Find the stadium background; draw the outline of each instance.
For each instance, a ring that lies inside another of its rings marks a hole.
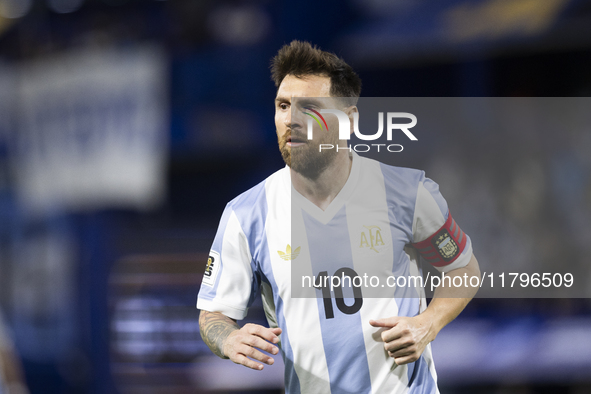
[[[0,0],[0,308],[21,359],[30,393],[122,393],[281,392],[282,367],[278,364],[259,375],[215,358],[199,338],[195,300],[205,259],[225,203],[282,166],[274,133],[272,100],[276,91],[269,77],[269,61],[280,46],[294,39],[308,40],[345,58],[363,77],[363,96],[439,97],[520,96],[545,97],[588,96],[591,91],[591,1],[575,0],[449,0],[437,2],[394,0],[300,2],[184,0]],[[591,199],[591,131],[557,125],[554,133],[540,133],[524,124],[522,134],[505,136],[502,130],[474,131],[474,135],[448,136],[421,143],[434,145],[432,157],[416,157],[399,165],[420,167],[440,183],[458,222],[473,239],[481,266],[502,268],[569,267],[589,278]],[[588,299],[477,299],[441,333],[433,347],[442,393],[591,393],[591,306]],[[249,320],[263,320],[260,308],[254,307]]]

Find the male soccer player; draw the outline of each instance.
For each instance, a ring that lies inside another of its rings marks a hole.
[[[418,255],[451,277],[480,275],[470,239],[454,221],[436,183],[425,177],[423,171],[389,166],[359,156],[347,149],[346,142],[338,139],[336,118],[325,116],[326,130],[315,126],[313,138],[309,140],[305,130],[306,116],[329,105],[344,112],[352,119],[362,83],[352,68],[334,54],[322,51],[304,42],[294,41],[282,48],[273,60],[272,75],[277,87],[275,121],[280,151],[287,166],[230,202],[224,211],[211,251],[198,299],[201,336],[215,354],[256,370],[274,362],[265,352],[276,355],[280,350],[285,363],[286,393],[438,393],[436,375],[429,345],[439,331],[459,314],[476,292],[471,288],[438,287],[428,308],[421,297],[408,297],[395,292],[391,297],[363,298],[359,287],[354,289],[354,300],[343,295],[343,287],[330,289],[315,282],[319,298],[292,297],[291,266],[295,264],[318,279],[329,275],[353,277],[367,271],[404,275],[419,272]],[[248,308],[260,290],[270,328],[249,324],[240,327],[236,322],[246,316]],[[321,143],[338,145],[343,149],[318,152]],[[298,229],[298,239],[291,229]]]

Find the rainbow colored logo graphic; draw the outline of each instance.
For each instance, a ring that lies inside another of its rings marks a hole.
[[[326,122],[322,115],[317,111],[313,109],[305,107],[304,109],[312,112],[318,116],[322,121],[328,132],[328,127]],[[318,123],[321,128],[322,131],[323,129],[322,124],[321,124],[319,119],[315,116],[307,112],[305,112],[303,113],[311,117]]]

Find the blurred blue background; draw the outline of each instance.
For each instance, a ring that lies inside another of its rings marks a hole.
[[[302,1],[298,2],[201,0],[0,0],[0,307],[4,336],[11,338],[30,393],[123,393],[282,392],[282,366],[267,367],[263,375],[215,358],[200,339],[195,301],[206,259],[224,204],[283,165],[277,146],[273,120],[274,87],[269,74],[270,59],[282,45],[294,39],[307,40],[341,56],[357,70],[363,81],[363,97],[589,96],[591,89],[591,1],[577,0],[390,0]],[[537,135],[535,125],[525,125],[517,136],[485,128],[448,143],[445,155],[403,158],[398,165],[422,168],[438,182],[464,231],[472,236],[480,265],[524,268],[571,265],[588,268],[591,249],[591,129],[557,125],[555,135]],[[588,299],[477,299],[441,333],[433,347],[442,393],[591,393],[591,305]],[[260,304],[252,310],[248,320],[264,321]],[[438,142],[421,140],[435,151]]]

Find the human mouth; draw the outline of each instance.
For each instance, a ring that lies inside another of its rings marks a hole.
[[[291,147],[296,147],[301,146],[307,143],[307,140],[301,137],[297,136],[289,136],[287,139],[287,145]]]

